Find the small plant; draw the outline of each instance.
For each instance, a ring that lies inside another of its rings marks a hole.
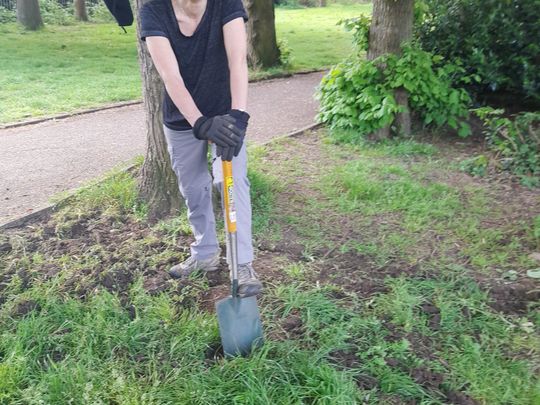
[[[536,239],[540,240],[540,215],[538,215],[534,218],[533,229],[533,234]]]
[[[489,159],[484,155],[479,155],[474,157],[466,159],[460,162],[459,169],[474,176],[483,177],[487,174],[489,163]]]
[[[279,39],[278,40],[278,46],[280,54],[280,62],[283,67],[291,67],[293,61],[292,52],[286,39],[282,38],[281,38]]]
[[[342,25],[346,31],[351,32],[353,36],[353,40],[355,45],[359,51],[367,51],[369,43],[369,31],[371,22],[371,18],[362,14],[360,17],[348,19],[340,20],[336,25]]]
[[[495,157],[501,169],[510,171],[521,179],[524,184],[531,186],[538,185],[540,173],[540,112],[528,112],[517,114],[512,118],[504,116],[504,110],[486,107],[473,110],[476,114],[485,124],[484,134],[491,149],[495,151]]]

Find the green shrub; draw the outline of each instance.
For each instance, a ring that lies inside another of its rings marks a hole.
[[[75,23],[73,4],[65,7],[61,5],[61,4],[54,0],[40,0],[40,8],[42,16],[44,23],[48,24],[57,25],[71,25]]]
[[[274,3],[278,6],[280,6],[286,8],[294,8],[315,7],[320,7],[325,5],[322,5],[320,0],[274,0]]]
[[[470,135],[470,127],[462,120],[468,116],[469,97],[465,91],[453,88],[455,76],[463,74],[463,69],[456,64],[442,64],[443,58],[421,50],[414,44],[404,46],[402,55],[384,55],[372,61],[366,61],[362,55],[367,49],[370,19],[366,17],[340,21],[352,34],[358,52],[336,66],[323,78],[319,90],[321,105],[319,120],[328,124],[333,128],[354,129],[361,135],[369,134],[392,123],[396,114],[403,108],[397,104],[394,94],[396,89],[405,88],[409,95],[409,107],[420,116],[424,124],[437,126],[448,125],[457,130],[460,136]]]
[[[540,175],[540,112],[527,112],[518,114],[511,118],[504,116],[504,110],[498,110],[488,107],[473,110],[483,121],[486,128],[484,132],[487,142],[491,149],[495,151],[500,168],[508,170],[517,175],[528,185],[535,185]]]
[[[11,10],[5,7],[1,6],[0,7],[0,24],[5,23],[15,22],[16,20],[16,14],[15,10]]]
[[[287,40],[283,38],[279,38],[277,42],[280,54],[280,62],[283,67],[289,67],[291,66],[293,61],[292,52],[291,48],[290,48]]]
[[[416,2],[417,14],[415,31],[422,47],[426,51],[441,55],[452,61],[459,59],[463,62],[463,75],[478,75],[480,82],[461,83],[472,94],[478,95],[496,91],[512,92],[540,102],[540,72],[538,68],[540,49],[540,4],[538,0],[422,0]]]
[[[101,22],[105,23],[114,22],[114,18],[108,9],[103,1],[91,4],[87,4],[88,10],[89,19],[94,22]]]
[[[409,104],[411,109],[418,113],[425,125],[441,126],[447,124],[458,131],[460,136],[467,136],[470,132],[469,126],[462,119],[468,115],[467,107],[470,101],[466,92],[452,88],[452,73],[460,68],[450,64],[437,68],[433,67],[438,58],[413,46],[407,46],[401,58],[394,55],[385,56],[372,61],[363,60],[358,57],[353,57],[337,65],[323,78],[320,88],[321,111],[318,118],[332,127],[357,129],[360,134],[369,134],[392,123],[396,113],[402,111],[394,96],[394,90],[403,86],[409,93]],[[376,66],[385,62],[386,68],[382,70]]]

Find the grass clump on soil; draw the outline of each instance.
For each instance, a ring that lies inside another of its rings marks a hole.
[[[251,150],[249,176],[251,182],[258,257],[254,264],[267,288],[259,301],[267,344],[248,358],[223,360],[213,302],[229,293],[228,273],[224,263],[218,271],[184,280],[169,279],[166,269],[189,255],[190,229],[183,215],[151,225],[133,209],[134,184],[131,175],[110,179],[111,184],[92,187],[67,204],[54,218],[0,234],[0,404],[57,403],[298,404],[382,404],[405,403],[440,404],[536,404],[540,399],[537,375],[540,362],[537,313],[540,296],[537,282],[526,274],[536,266],[531,255],[539,246],[537,227],[538,198],[534,191],[473,178],[456,170],[444,153],[453,145],[434,146],[410,141],[348,146],[332,144],[324,130]]]
[[[67,197],[68,202],[65,206],[72,213],[86,213],[100,210],[107,215],[117,215],[132,214],[140,218],[144,218],[146,214],[146,206],[138,199],[137,180],[127,171],[120,169],[116,169],[104,175],[102,179],[89,184],[78,191],[74,194]],[[59,200],[66,197],[64,195],[60,195],[55,198]],[[132,169],[136,170],[140,165]]]

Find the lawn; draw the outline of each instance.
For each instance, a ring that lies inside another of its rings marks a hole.
[[[66,26],[49,26],[38,32],[26,32],[12,23],[0,25],[0,48],[2,63],[0,67],[0,124],[35,117],[52,115],[121,101],[141,99],[141,87],[134,28],[129,28],[126,35],[115,24],[77,24]],[[252,72],[252,78],[261,78],[278,73],[326,67],[346,56],[350,50],[350,35],[335,24],[341,18],[352,17],[370,10],[370,5],[332,5],[326,8],[308,9],[276,9],[276,22],[278,37],[286,40],[292,52],[293,64],[290,68],[271,69],[264,72]]]
[[[250,176],[254,206],[255,263],[267,290],[259,300],[267,343],[249,358],[223,359],[212,303],[229,293],[226,266],[217,272],[183,281],[170,280],[165,269],[189,255],[190,230],[183,215],[154,224],[145,221],[145,209],[136,199],[136,179],[126,173],[116,173],[104,182],[82,191],[49,219],[0,234],[0,404],[68,403],[175,404],[537,404],[540,399],[538,380],[539,354],[538,281],[526,274],[538,266],[531,254],[540,248],[539,193],[503,179],[476,179],[458,170],[458,161],[469,156],[475,144],[450,142],[440,139],[434,144],[405,140],[377,144],[349,144],[350,134],[321,130],[251,149]]]

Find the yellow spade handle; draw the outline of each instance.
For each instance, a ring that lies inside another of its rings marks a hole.
[[[224,202],[225,214],[227,229],[228,233],[236,233],[237,229],[236,218],[236,212],[233,195],[234,188],[234,184],[232,170],[232,161],[222,161],[223,177],[223,190]]]

